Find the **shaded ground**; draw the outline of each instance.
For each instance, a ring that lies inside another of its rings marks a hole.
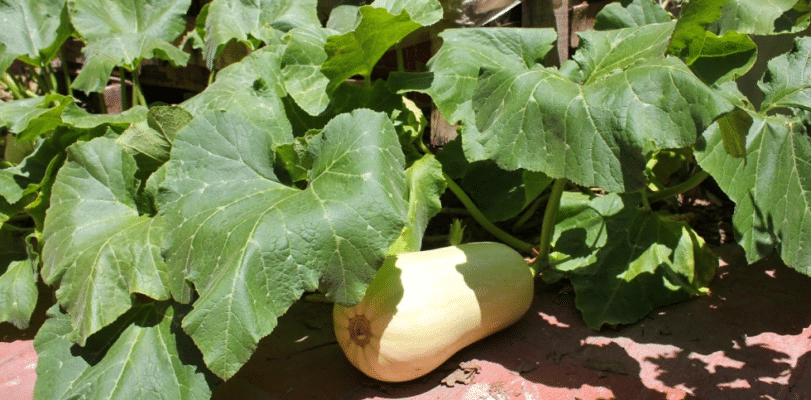
[[[367,378],[348,363],[333,338],[330,304],[299,304],[281,318],[278,328],[260,343],[257,353],[235,377],[215,390],[215,399],[410,399],[414,400],[443,399],[485,400],[490,399],[620,399],[649,400],[698,399],[811,399],[811,279],[788,268],[774,257],[747,267],[739,247],[727,245],[717,250],[723,262],[710,295],[661,309],[634,325],[597,332],[587,329],[580,319],[571,291],[564,287],[540,289],[528,314],[515,325],[464,349],[436,371],[411,383],[387,384]],[[30,400],[35,376],[36,357],[29,340],[0,344],[0,399]],[[450,388],[440,382],[458,369],[461,362],[468,368],[457,373],[460,381]]]

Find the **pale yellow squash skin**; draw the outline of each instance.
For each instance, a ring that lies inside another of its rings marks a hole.
[[[521,255],[504,244],[487,242],[466,244],[427,251],[401,254],[386,260],[370,285],[362,301],[354,307],[335,305],[333,317],[337,340],[350,362],[368,376],[383,381],[396,382],[412,380],[431,372],[464,347],[514,323],[526,313],[532,301],[534,290],[533,274]]]

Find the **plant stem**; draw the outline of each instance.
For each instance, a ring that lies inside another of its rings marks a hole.
[[[50,63],[46,65],[45,71],[47,72],[46,78],[47,76],[49,87],[49,93],[58,93],[58,84],[55,71],[54,71],[52,66]]]
[[[367,88],[371,88],[372,87],[371,74],[371,73],[368,75],[364,76],[365,85]]]
[[[543,271],[548,266],[549,260],[549,256],[551,249],[551,242],[554,231],[556,215],[559,208],[563,192],[568,181],[566,178],[559,178],[554,181],[544,215],[541,236],[539,242],[539,253],[537,258],[537,262]]]
[[[449,188],[463,204],[470,213],[473,218],[486,230],[494,236],[506,244],[521,252],[528,253],[532,251],[532,245],[521,240],[500,229],[487,219],[475,205],[468,195],[448,175],[443,173],[446,182]]]
[[[423,154],[433,154],[431,151],[425,144],[420,137],[416,140],[419,150],[423,152]]]
[[[398,72],[404,72],[405,70],[404,64],[404,60],[402,48],[402,41],[398,41],[396,45],[396,52],[398,68]]]
[[[40,93],[44,95],[49,93],[48,85],[46,81],[43,77],[41,71],[43,70],[41,69],[40,68],[40,72],[35,72],[37,71],[32,72],[33,79],[37,82],[37,85]]]
[[[72,97],[73,95],[71,86],[71,82],[65,49],[63,46],[60,50],[60,57],[62,61],[62,66],[63,76],[64,82],[66,87],[67,95]]]
[[[147,106],[146,101],[141,88],[139,74],[139,69],[136,65],[136,68],[133,72],[133,98],[132,105],[138,105]]]
[[[7,72],[0,77],[0,81],[5,84],[7,88],[17,100],[23,99],[27,96],[24,96],[19,87],[16,83]]]
[[[681,183],[653,193],[650,193],[648,197],[649,202],[652,203],[687,191],[697,186],[711,175],[704,170],[700,170],[685,181]]]
[[[20,78],[15,75],[9,75],[12,81],[19,89],[24,97],[25,98],[31,98],[39,96],[34,91],[30,90],[30,86]]]
[[[539,195],[533,202],[525,211],[522,215],[514,224],[512,228],[513,232],[517,231],[524,227],[524,225],[535,213],[540,206],[549,196],[547,195]]]
[[[647,190],[643,190],[641,191],[642,199],[642,203],[644,210],[648,212],[652,210]]]

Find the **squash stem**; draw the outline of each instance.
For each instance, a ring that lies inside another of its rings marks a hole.
[[[710,176],[710,174],[704,170],[700,170],[685,181],[681,183],[650,194],[649,193],[648,199],[650,203],[656,202],[678,194],[683,193],[697,186]]]
[[[8,73],[3,73],[2,77],[0,77],[0,83],[5,83],[6,87],[12,94],[14,98],[18,100],[26,98],[23,94],[18,85],[13,81]]]
[[[513,236],[498,227],[488,220],[476,206],[470,197],[455,183],[451,177],[444,173],[442,174],[449,188],[454,194],[460,200],[471,215],[482,227],[494,236],[506,244],[523,253],[529,253],[532,249],[532,245]]]
[[[73,92],[71,87],[71,83],[70,72],[68,66],[68,60],[64,46],[60,48],[60,55],[62,63],[62,73],[67,95],[73,97]]]
[[[542,203],[548,199],[548,195],[539,195],[525,211],[519,219],[513,224],[512,231],[515,232],[521,230],[538,209]]]
[[[566,178],[559,178],[554,181],[544,215],[541,235],[539,243],[539,253],[536,261],[539,265],[541,271],[545,269],[549,266],[549,257],[551,250],[551,243],[555,225],[556,215],[559,208],[563,192],[568,181]]]
[[[403,52],[402,45],[402,41],[398,41],[396,45],[396,54],[397,58],[398,72],[404,72],[405,70]]]

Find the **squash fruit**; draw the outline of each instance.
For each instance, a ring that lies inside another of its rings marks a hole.
[[[426,251],[399,254],[386,259],[368,288],[363,299],[356,306],[346,307],[336,304],[332,313],[337,340],[350,362],[368,376],[382,381],[397,382],[415,379],[434,370],[462,348],[514,323],[524,315],[531,304],[534,292],[534,276],[523,257],[513,249],[501,243],[484,242],[465,244]]]

